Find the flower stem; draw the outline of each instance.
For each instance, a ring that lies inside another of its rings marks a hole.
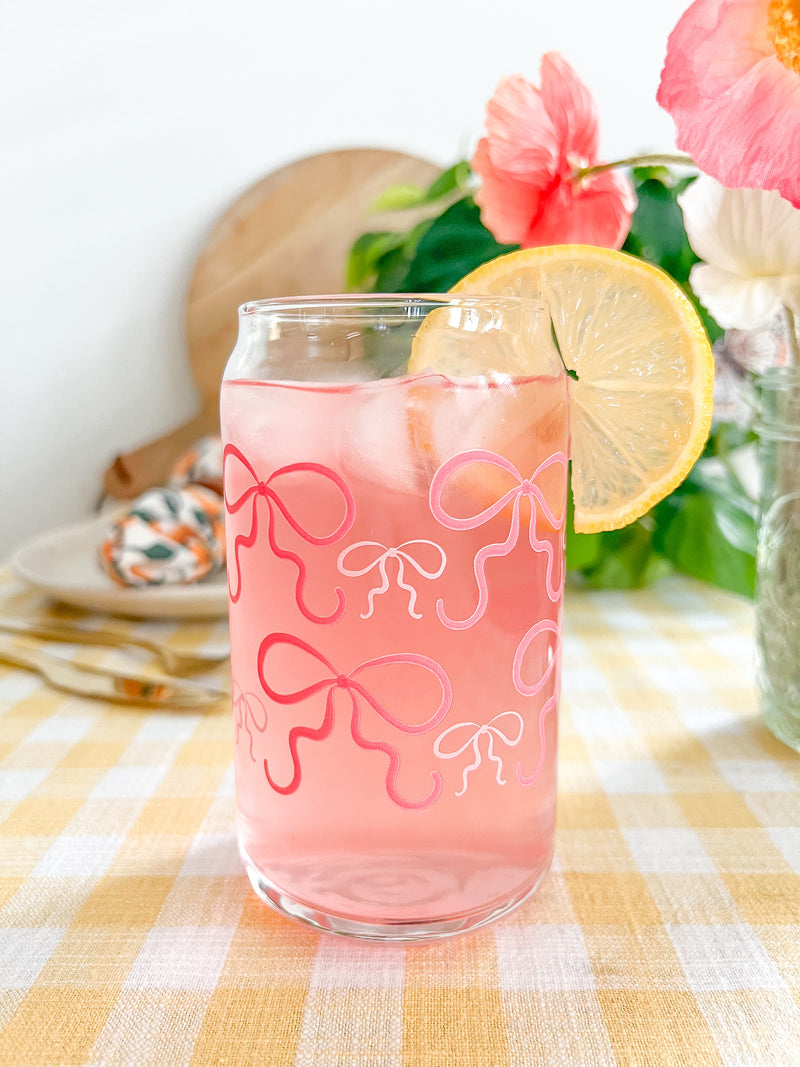
[[[788,346],[792,356],[791,361],[794,366],[800,366],[800,319],[790,307],[784,304],[783,309],[787,326]]]
[[[578,180],[618,168],[668,166],[696,166],[690,156],[674,154],[645,154],[625,158],[606,163],[587,166],[576,170],[572,176],[572,180]]]

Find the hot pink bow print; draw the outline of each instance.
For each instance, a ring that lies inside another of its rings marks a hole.
[[[502,777],[503,769],[502,758],[494,753],[495,740],[511,747],[517,746],[521,738],[524,724],[521,714],[508,710],[497,715],[488,723],[482,725],[474,722],[457,723],[446,730],[438,737],[434,745],[434,755],[445,760],[458,757],[471,747],[474,760],[464,768],[462,776],[462,787],[454,794],[459,797],[467,791],[469,773],[478,768],[483,760],[479,741],[486,736],[486,757],[497,764],[496,780],[499,785],[506,785],[506,779]],[[450,738],[448,744],[457,746],[444,748],[442,744],[446,738]],[[504,729],[498,724],[504,720],[510,722]]]
[[[229,575],[235,575],[235,590],[231,585],[229,576],[229,589],[231,600],[235,603],[241,595],[242,589],[240,549],[253,547],[258,535],[258,502],[261,497],[266,503],[268,518],[267,539],[274,556],[290,560],[298,570],[295,593],[298,608],[309,621],[322,624],[336,622],[343,616],[345,603],[344,594],[340,587],[335,589],[337,606],[329,615],[317,615],[304,602],[303,593],[307,568],[299,555],[278,545],[275,536],[275,513],[276,509],[293,531],[309,544],[316,546],[325,546],[334,544],[343,538],[353,525],[355,514],[355,504],[351,489],[338,473],[323,465],[311,462],[289,464],[274,471],[266,481],[260,480],[256,472],[244,455],[235,445],[227,444],[223,454],[225,504],[228,514],[233,515],[249,504],[251,508],[250,531],[246,534],[237,535],[234,539],[229,562]],[[297,474],[307,475],[309,492],[314,492],[314,484],[321,478],[333,484],[341,495],[344,515],[334,530],[321,536],[311,533],[290,513],[277,488],[282,477]],[[230,499],[231,464],[240,465],[249,477],[247,486],[236,498]]]
[[[261,700],[257,695],[249,692],[243,692],[235,680],[232,685],[232,702],[234,714],[235,738],[235,743],[238,743],[240,734],[243,729],[247,733],[249,742],[249,754],[251,761],[255,762],[253,750],[253,730],[262,734],[267,725],[267,713]]]
[[[443,624],[452,629],[465,629],[474,625],[485,613],[489,597],[485,568],[489,558],[508,555],[515,547],[519,538],[521,500],[526,497],[530,502],[531,513],[528,542],[535,551],[546,555],[546,589],[551,602],[557,602],[563,581],[563,560],[548,540],[539,538],[536,533],[537,509],[541,510],[553,530],[561,531],[566,514],[554,515],[541,489],[536,483],[541,474],[554,465],[562,466],[566,485],[567,459],[562,452],[555,453],[542,462],[530,478],[525,478],[512,462],[496,453],[481,448],[458,453],[441,466],[432,479],[429,497],[430,508],[436,520],[451,530],[471,530],[483,525],[512,504],[512,514],[508,535],[504,541],[487,545],[477,552],[473,566],[478,593],[478,601],[473,613],[463,620],[454,620],[446,614],[442,600],[437,601],[437,613]],[[447,512],[443,504],[443,495],[450,477],[472,464],[489,464],[509,473],[517,483],[492,504],[471,516],[462,519]]]
[[[322,742],[332,733],[335,720],[335,693],[342,689],[348,694],[351,704],[350,733],[356,744],[364,750],[382,750],[389,758],[386,781],[388,796],[400,807],[411,809],[425,808],[435,802],[441,792],[442,780],[438,772],[431,772],[433,787],[428,796],[419,801],[408,800],[399,794],[396,783],[400,761],[398,750],[387,742],[369,740],[361,731],[361,701],[372,708],[384,721],[405,734],[422,734],[442,723],[452,703],[452,687],[446,672],[438,663],[426,656],[410,653],[399,653],[381,656],[361,663],[348,673],[342,673],[321,653],[300,638],[284,633],[274,633],[267,636],[260,645],[257,662],[260,681],[267,696],[278,705],[295,705],[325,691],[325,714],[320,727],[295,726],[289,730],[288,741],[293,767],[293,776],[288,784],[280,785],[273,780],[265,758],[264,769],[268,782],[276,792],[287,795],[298,790],[302,775],[297,745],[301,738]],[[420,667],[434,675],[440,685],[442,694],[440,703],[430,718],[419,724],[410,725],[394,715],[364,686],[357,676],[368,670],[381,667],[388,664],[407,664],[411,667]],[[282,647],[300,650],[323,668],[321,678],[304,687],[287,692],[277,691],[268,679],[271,669],[268,660],[270,650]]]

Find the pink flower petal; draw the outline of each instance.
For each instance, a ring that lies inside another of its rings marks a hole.
[[[541,196],[537,186],[513,178],[496,170],[490,158],[488,140],[484,138],[479,141],[471,163],[472,169],[481,179],[481,186],[474,197],[481,211],[482,221],[500,243],[517,244],[522,242],[529,230],[531,218],[538,214]]]
[[[501,80],[487,107],[486,130],[492,164],[497,169],[518,177],[524,176],[529,180],[538,177],[543,181],[549,181],[554,173],[559,160],[559,147],[557,137],[538,90],[518,74]]]
[[[597,112],[592,96],[564,58],[555,51],[544,54],[541,63],[541,95],[561,147],[561,158],[575,157],[584,164],[596,161],[599,136]]]
[[[696,0],[684,14],[669,37],[667,55],[657,96],[658,103],[672,114],[675,109],[696,107],[698,95],[711,100],[735,79],[742,76],[760,59],[773,52],[766,35],[768,0]]]
[[[775,59],[764,59],[715,100],[705,100],[699,115],[683,116],[683,125],[679,130],[678,145],[691,155],[698,167],[729,187],[776,189],[797,208],[800,204],[800,79]],[[776,121],[777,114],[786,114],[788,121]],[[791,121],[792,111],[796,117]]]
[[[629,180],[621,173],[608,171],[578,186],[563,181],[545,202],[540,216],[534,220],[523,243],[524,247],[564,243],[597,245],[612,248],[620,248],[624,242],[630,227],[631,216],[636,204],[635,194]]]
[[[800,206],[800,77],[779,61],[768,32],[769,0],[697,0],[686,11],[670,37],[657,100],[675,119],[677,146],[688,152],[703,171],[730,187],[775,189],[795,206]]]

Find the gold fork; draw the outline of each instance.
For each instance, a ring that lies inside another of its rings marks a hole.
[[[41,639],[80,644],[98,645],[118,648],[128,646],[140,647],[157,656],[169,673],[178,674],[207,670],[226,660],[231,655],[228,648],[213,652],[201,651],[180,651],[148,638],[121,633],[108,629],[91,629],[54,622],[34,622],[29,620],[10,618],[0,618],[0,631],[37,637]]]
[[[175,678],[146,676],[134,671],[118,671],[96,666],[74,664],[41,650],[8,645],[0,640],[0,662],[36,672],[55,688],[73,694],[128,704],[152,707],[168,707],[187,710],[199,710],[208,708],[230,697],[226,691]]]

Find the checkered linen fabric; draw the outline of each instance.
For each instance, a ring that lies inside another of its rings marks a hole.
[[[233,832],[232,728],[227,706],[199,715],[130,709],[58,694],[30,673],[0,667],[0,1064],[8,1067],[242,1065],[266,1067],[635,1067],[797,1067],[800,1063],[800,758],[770,735],[757,718],[752,678],[752,605],[698,584],[675,578],[642,593],[567,592],[557,851],[554,867],[535,897],[505,919],[472,935],[424,945],[376,945],[323,936],[284,919],[256,900],[240,867]],[[223,625],[118,623],[184,646],[219,641]],[[0,613],[69,616],[69,609],[49,609],[7,575],[0,575]],[[53,648],[61,654],[98,662],[116,654]]]

